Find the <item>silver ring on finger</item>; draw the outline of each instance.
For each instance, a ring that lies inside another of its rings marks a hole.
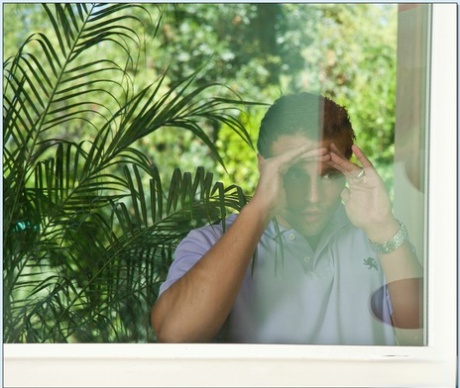
[[[362,168],[361,168],[358,174],[354,175],[353,178],[356,181],[361,181],[365,175],[364,169]]]

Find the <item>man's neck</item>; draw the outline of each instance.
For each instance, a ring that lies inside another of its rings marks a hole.
[[[313,236],[308,236],[304,235],[300,232],[298,233],[302,234],[309,244],[312,250],[316,251],[317,248],[322,236],[323,232],[317,235]],[[296,230],[296,228],[292,227],[282,216],[278,215],[276,218],[277,222],[282,226],[289,229],[293,229]]]
[[[314,236],[304,236],[309,244],[312,250],[315,252],[321,239],[322,233],[320,235]]]

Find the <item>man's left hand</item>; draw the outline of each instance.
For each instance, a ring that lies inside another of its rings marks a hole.
[[[361,167],[353,163],[342,155],[336,146],[332,143],[331,148],[331,159],[329,163],[335,168],[343,173],[348,183],[342,192],[341,197],[350,220],[355,226],[364,230],[368,236],[369,239],[377,243],[382,243],[392,238],[399,228],[399,225],[392,213],[392,205],[382,180],[371,162],[357,145],[352,145],[352,151],[361,165]]]

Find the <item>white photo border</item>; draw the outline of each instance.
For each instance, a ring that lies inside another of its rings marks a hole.
[[[427,325],[428,335],[428,346],[409,347],[277,345],[159,344],[4,344],[4,385],[10,387],[42,386],[51,387],[83,387],[108,386],[112,387],[177,386],[359,386],[393,386],[454,387],[456,381],[457,311],[457,87],[457,3],[432,4],[432,54],[430,88],[430,122],[428,236],[428,300],[429,312]]]

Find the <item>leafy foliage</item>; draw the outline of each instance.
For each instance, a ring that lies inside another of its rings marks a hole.
[[[142,22],[132,10],[147,12],[142,6],[123,4],[43,4],[53,33],[38,32],[27,37],[15,56],[8,58],[4,64],[4,190],[3,273],[4,295],[4,342],[42,342],[155,341],[149,322],[149,312],[169,265],[175,244],[193,227],[223,219],[229,209],[240,209],[247,199],[236,185],[226,189],[200,168],[194,175],[174,170],[168,190],[164,188],[158,169],[135,145],[139,140],[162,128],[174,128],[188,131],[203,142],[218,161],[222,161],[212,141],[203,129],[204,122],[228,125],[250,144],[250,138],[244,127],[233,114],[236,106],[245,102],[205,96],[203,92],[219,85],[206,83],[193,88],[195,73],[165,88],[165,73],[151,84],[137,90],[128,70],[136,62],[133,56],[141,41],[134,24]],[[119,59],[115,61],[99,55],[98,48],[110,44],[117,48]],[[71,137],[66,132],[66,128],[72,128]]]
[[[282,94],[307,90],[323,93],[346,107],[349,111],[359,144],[379,168],[388,186],[392,185],[391,169],[394,147],[396,60],[396,6],[391,4],[314,4],[310,3],[256,4],[197,4],[165,4],[164,22],[157,39],[159,59],[155,64],[158,69],[170,64],[172,79],[183,77],[199,66],[204,66],[205,70],[197,81],[206,82],[222,78],[234,90],[250,99],[270,103]],[[224,182],[245,182],[245,186],[250,192],[256,187],[258,173],[255,162],[255,150],[247,146],[223,125],[213,133],[226,166],[226,171],[219,164],[215,168]],[[253,140],[257,137],[258,124],[267,106],[251,107],[249,118],[243,117]]]
[[[348,108],[359,142],[392,188],[391,166],[393,155],[396,31],[396,5],[386,4],[227,3],[57,4],[12,3],[4,5],[4,160],[4,315],[5,341],[155,341],[148,322],[148,312],[171,257],[172,247],[190,227],[219,220],[232,208],[238,210],[246,198],[232,182],[244,183],[246,192],[251,193],[257,183],[256,152],[253,145],[266,104],[251,104],[236,98],[235,92],[249,100],[270,103],[281,94],[303,90],[317,91],[332,97]],[[201,165],[228,189],[200,169],[190,174],[179,171],[193,171]]]
[[[143,3],[142,7],[150,11],[136,13],[136,7],[128,10],[143,22],[145,34],[140,38],[139,65],[126,63],[126,67],[137,88],[167,72],[163,87],[175,84],[199,68],[203,69],[194,81],[199,85],[220,81],[246,99],[270,103],[281,94],[303,90],[318,91],[334,98],[348,108],[361,146],[383,174],[388,187],[392,187],[392,169],[395,111],[396,31],[397,4],[385,4],[257,3]],[[150,158],[152,163],[161,166],[160,173],[164,180],[169,181],[169,171],[178,166],[189,171],[199,164],[216,173],[216,177],[226,183],[241,182],[240,177],[244,176],[245,187],[250,193],[256,186],[258,173],[254,163],[255,150],[222,125],[209,125],[202,128],[213,142],[219,143],[219,153],[225,162],[225,169],[214,162],[209,150],[190,133],[171,128],[157,130],[154,137],[146,135],[134,146]],[[48,28],[36,4],[10,4],[5,9],[5,52],[16,51],[16,44],[24,35],[23,25],[30,29],[38,27],[43,31]],[[249,106],[247,115],[240,115],[252,137],[256,138],[259,120],[267,108],[263,106]],[[104,51],[106,57],[119,63],[118,51],[99,45],[98,52]],[[73,125],[60,136],[74,133],[80,137],[78,129]],[[202,91],[202,96],[209,96],[214,92],[210,89]],[[10,26],[16,20],[22,22]]]

